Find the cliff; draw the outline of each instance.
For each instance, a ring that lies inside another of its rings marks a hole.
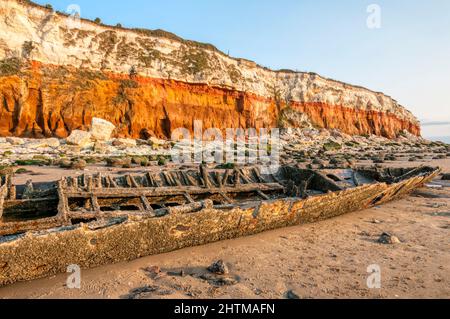
[[[35,137],[48,136],[66,137],[73,129],[86,129],[94,116],[111,121],[118,127],[117,136],[144,137],[151,136],[168,137],[172,129],[180,127],[192,128],[194,120],[202,120],[205,128],[212,127],[225,128],[276,127],[285,108],[306,114],[316,127],[337,128],[349,134],[374,134],[393,138],[405,130],[420,136],[420,124],[412,114],[390,97],[367,89],[324,78],[316,74],[287,71],[273,71],[246,60],[231,58],[210,45],[184,40],[164,31],[132,30],[100,25],[86,20],[75,23],[66,16],[23,0],[2,0],[0,4],[0,129],[0,136],[14,135]]]

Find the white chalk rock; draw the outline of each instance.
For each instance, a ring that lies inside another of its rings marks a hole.
[[[50,138],[46,139],[42,139],[30,140],[25,146],[32,149],[45,148],[51,147],[52,148],[56,148],[60,146],[60,141],[56,138]]]
[[[112,145],[116,147],[135,147],[137,144],[136,140],[132,139],[124,138],[118,138],[113,141]]]
[[[25,144],[25,143],[24,139],[16,137],[7,137],[6,139],[6,143],[7,142],[13,145],[21,145]]]
[[[68,144],[83,147],[85,147],[91,144],[91,133],[89,132],[78,130],[74,130],[66,140]]]
[[[92,139],[96,140],[97,141],[105,141],[110,140],[112,134],[115,129],[115,126],[111,123],[103,119],[97,118],[93,118],[91,124],[91,129],[90,131]]]

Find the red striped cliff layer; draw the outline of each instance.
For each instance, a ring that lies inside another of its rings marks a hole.
[[[318,127],[339,129],[348,134],[374,134],[392,138],[405,131],[420,136],[420,126],[415,117],[403,107],[386,95],[309,73],[277,72],[266,69],[246,60],[230,58],[211,46],[183,40],[166,33],[147,32],[102,26],[86,21],[80,21],[73,26],[66,17],[44,8],[17,0],[3,0],[0,6],[0,125],[0,136],[12,135],[34,137],[52,136],[65,137],[74,129],[87,129],[93,116],[103,118],[117,125],[117,135],[137,138],[150,136],[169,137],[172,130],[181,127],[192,129],[194,120],[202,120],[204,128],[268,128],[277,126],[281,112],[287,107],[307,115],[312,123]]]
[[[169,80],[122,76],[53,66],[43,66],[39,63],[33,63],[31,67],[23,70],[21,75],[2,77],[0,83],[0,94],[2,98],[0,106],[0,135],[5,136],[13,135],[17,136],[38,137],[49,136],[66,137],[73,129],[87,129],[93,117],[99,117],[109,120],[117,126],[119,136],[139,137],[144,138],[150,135],[161,137],[170,137],[171,130],[182,126],[192,130],[193,120],[202,120],[204,127],[233,128],[251,128],[276,127],[280,109],[274,99],[263,98],[253,94],[199,84],[192,84]],[[417,135],[421,132],[418,126],[393,115],[375,111],[356,110],[341,106],[322,103],[306,103],[292,102],[291,107],[308,115],[311,121],[319,127],[337,128],[349,134],[374,134],[393,137],[400,131],[405,130]],[[259,114],[254,110],[265,110]]]

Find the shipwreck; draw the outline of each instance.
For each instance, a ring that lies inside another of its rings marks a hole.
[[[263,173],[259,166],[216,169],[201,166],[194,168],[184,168],[118,176],[97,174],[68,177],[55,182],[14,185],[11,176],[2,176],[0,182],[0,285],[44,277],[66,271],[67,267],[74,264],[87,268],[136,259],[145,256],[163,253],[187,247],[254,234],[273,229],[318,221],[381,204],[400,197],[434,178],[441,170],[432,167],[404,168],[377,168],[310,170],[287,166],[280,167],[276,173]]]

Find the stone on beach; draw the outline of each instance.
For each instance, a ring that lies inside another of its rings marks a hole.
[[[52,148],[56,148],[60,146],[60,142],[59,139],[55,138],[49,138],[47,139],[39,139],[33,140],[27,143],[26,142],[26,147],[29,148],[37,149],[38,148],[46,148],[50,147]]]
[[[402,242],[395,236],[386,232],[382,234],[378,240],[378,243],[385,244],[398,244]]]
[[[227,266],[224,262],[223,260],[218,260],[209,266],[207,269],[210,272],[219,275],[225,275],[229,273],[228,267]]]
[[[89,132],[78,130],[74,130],[66,140],[68,144],[77,146],[84,147],[88,146],[91,142],[91,133]]]
[[[10,143],[12,145],[21,145],[25,144],[25,142],[22,138],[14,137],[7,137],[6,140],[6,142]]]
[[[92,139],[96,140],[97,141],[106,141],[111,139],[111,136],[114,130],[115,130],[115,126],[111,123],[103,119],[97,118],[93,118],[91,124],[91,129],[90,131]]]
[[[113,141],[112,145],[118,147],[133,147],[137,146],[137,144],[136,140],[127,138],[118,138]]]

